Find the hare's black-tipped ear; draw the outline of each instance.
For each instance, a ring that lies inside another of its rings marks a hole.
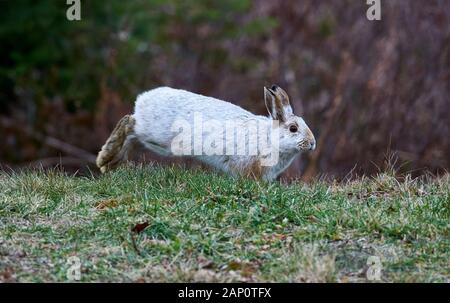
[[[276,115],[275,104],[275,100],[274,102],[275,97],[274,93],[269,89],[265,87],[264,88],[264,97],[266,108],[269,114],[272,118],[276,120],[277,119]]]
[[[265,104],[268,111],[271,116],[274,120],[279,120],[282,122],[286,121],[289,116],[293,114],[292,108],[290,105],[289,97],[285,91],[276,85],[272,85],[271,88],[264,87],[264,92]]]

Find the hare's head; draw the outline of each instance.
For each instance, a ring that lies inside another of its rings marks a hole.
[[[281,151],[296,152],[314,150],[316,146],[316,142],[313,134],[302,118],[294,115],[287,93],[282,89],[276,85],[274,85],[270,88],[264,87],[264,95],[266,107],[272,119],[279,121],[279,142]]]

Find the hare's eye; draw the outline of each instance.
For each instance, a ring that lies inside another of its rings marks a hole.
[[[291,125],[289,128],[290,132],[294,133],[298,131],[298,127],[295,125]]]

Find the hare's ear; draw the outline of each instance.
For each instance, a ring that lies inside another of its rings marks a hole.
[[[286,121],[289,116],[293,114],[292,108],[290,105],[289,97],[285,91],[276,85],[273,85],[270,89],[264,86],[264,92],[265,104],[268,111],[271,116],[274,120],[279,120],[282,122]]]

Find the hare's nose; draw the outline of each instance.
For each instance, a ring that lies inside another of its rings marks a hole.
[[[316,146],[316,140],[314,139],[313,138],[310,142],[310,149],[311,151],[315,150]]]

